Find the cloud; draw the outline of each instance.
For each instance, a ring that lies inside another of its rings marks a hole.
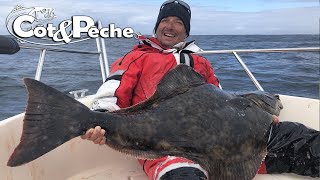
[[[192,0],[190,4],[194,3],[192,7],[192,11],[191,34],[317,34],[319,31],[319,15],[320,7],[315,7],[284,8],[273,10],[269,10],[253,12],[219,11],[211,6],[207,7],[200,3],[195,4]],[[36,6],[41,6],[53,8],[57,16],[55,22],[69,19],[73,15],[88,15],[95,19],[101,20],[104,27],[111,23],[115,23],[117,27],[131,27],[138,32],[145,34],[151,34],[156,20],[159,9],[158,4],[151,1],[145,3],[138,1],[134,4],[127,1],[97,1],[91,2],[79,0],[77,1],[71,1],[57,0],[53,1],[45,0],[41,1],[31,0],[24,0],[20,5],[29,7]],[[5,18],[18,3],[7,0],[0,0],[1,5],[0,10],[0,34],[8,34],[4,24]],[[282,2],[316,2],[312,0],[278,0]]]
[[[240,12],[220,11],[216,11],[206,12],[200,9],[195,9],[193,14],[198,14],[193,17],[192,22],[193,25],[191,31],[195,34],[206,34],[210,31],[210,34],[317,34],[319,31],[318,22],[319,24],[319,8],[291,8],[289,9],[285,9],[269,10],[258,12]],[[205,26],[205,28],[201,27]]]
[[[134,27],[138,28],[141,24],[146,30],[148,26],[150,30],[146,32],[151,34],[154,23],[153,22],[157,15],[158,7],[153,5],[147,4],[137,4],[128,6],[128,3],[125,1],[115,2],[117,1],[108,1],[108,3],[101,1],[96,1],[93,3],[89,3],[86,1],[68,1],[61,0],[49,1],[45,0],[43,1],[39,1],[27,0],[20,4],[18,4],[27,7],[32,7],[36,6],[47,7],[53,8],[57,17],[53,23],[60,22],[64,20],[69,19],[74,15],[88,15],[97,20],[101,20],[105,27],[106,26],[111,23],[115,23],[119,27]],[[0,27],[5,27],[4,21],[7,16],[17,4],[10,1],[0,1],[2,4],[0,8]],[[0,28],[0,34],[7,34],[7,30],[4,28]]]
[[[296,3],[319,3],[319,0],[262,0],[265,2],[281,2]]]

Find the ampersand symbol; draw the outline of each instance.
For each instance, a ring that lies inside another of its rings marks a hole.
[[[67,28],[72,24],[72,21],[70,20],[66,20],[62,22],[59,25],[59,30],[55,32],[54,37],[53,35],[53,40],[57,42],[64,41],[65,43],[69,43],[71,41],[72,31],[71,32],[69,35],[67,34],[66,29]],[[62,38],[58,38],[58,34],[60,34]]]

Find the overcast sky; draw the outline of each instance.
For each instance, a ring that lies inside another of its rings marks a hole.
[[[320,9],[319,0],[214,0],[188,0],[187,2],[191,7],[192,14],[191,23],[191,34],[196,35],[217,35],[240,34],[319,34],[319,21]],[[135,31],[144,34],[152,34],[153,28],[158,14],[159,8],[163,1],[159,0],[150,0],[146,1],[134,0],[92,0],[88,1],[82,0],[74,0],[70,1],[60,0],[25,0],[21,1],[7,0],[0,0],[0,34],[8,34],[5,24],[5,20],[7,16],[17,4],[26,7],[44,7],[53,8],[57,17],[55,21],[69,20],[72,15],[87,15],[102,21],[104,28],[110,23],[115,23],[116,26],[121,28],[132,27]]]

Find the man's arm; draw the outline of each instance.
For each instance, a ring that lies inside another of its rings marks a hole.
[[[219,81],[217,77],[215,76],[213,68],[211,64],[208,60],[201,56],[197,55],[193,55],[192,57],[194,58],[194,69],[203,76],[206,82],[215,85],[216,87],[220,87]]]
[[[206,61],[206,66],[208,74],[207,74],[208,76],[206,80],[207,82],[213,84],[218,87],[220,87],[219,81],[217,77],[215,76],[213,68],[210,62],[208,61]]]
[[[130,53],[124,57],[119,59],[113,63],[111,70],[111,75],[107,78],[106,82],[101,85],[96,94],[94,102],[92,105],[91,109],[97,111],[113,111],[122,108],[130,106],[132,101],[132,95],[138,80],[139,75],[141,70],[141,65],[135,60],[139,60],[132,57]],[[97,127],[88,129],[85,135],[81,136],[81,138],[93,141],[96,144],[105,144],[105,130],[99,126],[95,126]]]

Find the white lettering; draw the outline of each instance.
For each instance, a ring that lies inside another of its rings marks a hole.
[[[80,38],[81,36],[81,32],[88,32],[89,28],[93,26],[94,26],[94,21],[91,17],[85,16],[74,16],[72,17],[73,27],[73,37],[76,38]],[[86,23],[85,27],[81,27],[81,22],[85,22]]]
[[[35,28],[34,31],[34,35],[37,37],[41,38],[45,36],[46,36],[47,32],[46,28],[42,26],[39,26]]]
[[[134,30],[131,28],[127,28],[129,27],[123,29],[123,36],[127,38],[132,38],[133,36]]]
[[[88,36],[92,38],[96,38],[99,37],[99,30],[94,26],[92,26],[88,31]]]
[[[48,37],[51,37],[52,39],[55,29],[56,31],[56,27],[53,26],[53,24],[49,23],[47,26]]]
[[[122,36],[122,30],[119,28],[115,28],[115,24],[111,23],[110,25],[109,23],[109,36],[113,38],[116,36],[119,38]]]
[[[53,40],[57,42],[62,41],[66,42],[64,43],[69,43],[71,40],[72,33],[71,33],[68,35],[66,31],[66,30],[72,23],[72,21],[70,20],[66,20],[62,22],[59,25],[59,30],[54,33]],[[60,34],[62,38],[58,38],[58,34]]]
[[[36,19],[32,16],[28,15],[23,15],[21,16],[20,16],[14,20],[13,25],[13,30],[19,37],[26,38],[33,36],[33,34],[32,30],[27,31],[23,31],[21,28],[21,24],[24,22],[29,22],[31,25],[34,21]]]
[[[109,37],[108,30],[109,32],[109,28],[103,28],[101,29],[100,30],[100,36],[104,38],[108,38]]]
[[[57,28],[53,24],[49,23],[45,26],[38,22],[34,23],[36,19],[30,15],[21,15],[14,20],[12,25],[14,34],[12,34],[22,38],[26,38],[34,36],[35,37],[42,38],[46,36],[52,38],[53,41],[58,42],[70,43],[74,38],[81,38],[82,33],[87,33],[88,36],[92,38],[98,38],[99,36],[105,38],[115,38],[113,37],[121,38],[119,37],[132,38],[134,35],[134,29],[127,27],[123,29],[116,27],[114,23],[110,23],[107,27],[98,29],[94,24],[94,20],[88,16],[73,16],[71,20],[66,20],[61,22]],[[30,26],[30,29],[25,29],[24,25]],[[78,42],[75,39],[74,42]],[[35,25],[38,23],[37,27]]]

